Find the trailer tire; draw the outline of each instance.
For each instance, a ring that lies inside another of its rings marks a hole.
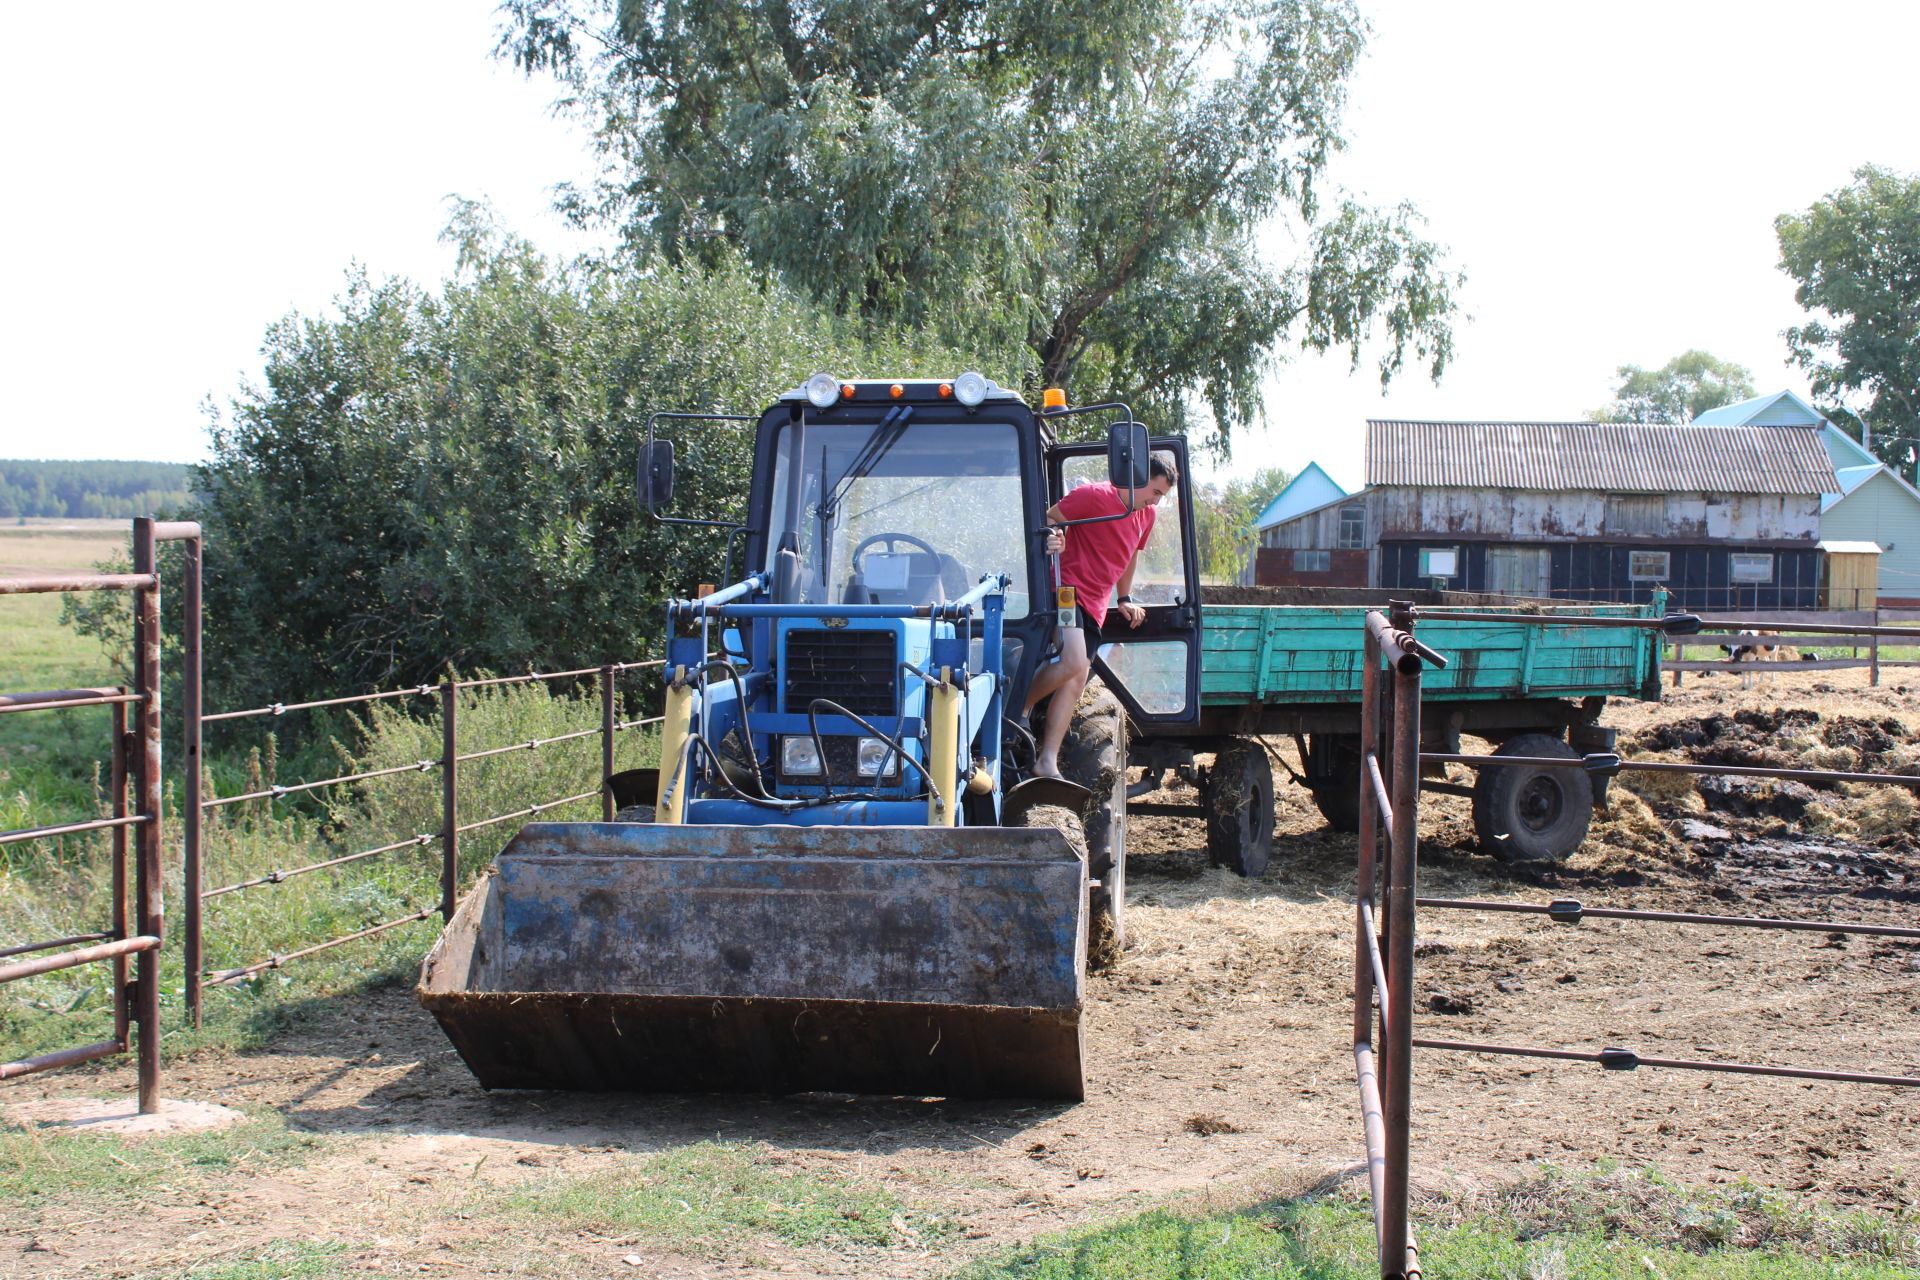
[[[1271,767],[1264,745],[1255,740],[1234,737],[1221,746],[1207,774],[1207,832],[1209,860],[1247,878],[1256,878],[1264,872],[1270,861],[1274,828],[1274,785]]]
[[[1308,760],[1304,762],[1312,787],[1313,802],[1333,831],[1355,834],[1360,829],[1360,805],[1358,790],[1362,776],[1362,763],[1358,736],[1343,734],[1313,734],[1308,739]]]
[[[1082,816],[1089,877],[1100,882],[1091,895],[1089,966],[1098,969],[1110,966],[1127,943],[1125,923],[1127,758],[1127,728],[1124,710],[1116,697],[1104,687],[1092,686],[1081,696],[1058,756],[1062,775],[1093,793]]]
[[[1504,861],[1561,860],[1575,851],[1584,840],[1591,822],[1594,798],[1592,780],[1583,770],[1541,766],[1481,767],[1473,787],[1472,812],[1480,850]],[[1511,738],[1497,749],[1496,756],[1580,758],[1566,742],[1545,734],[1531,733]]]
[[[635,805],[616,811],[613,821],[623,823],[652,823],[655,819],[656,805]]]

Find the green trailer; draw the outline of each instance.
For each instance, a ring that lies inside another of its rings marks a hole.
[[[1332,827],[1357,829],[1363,620],[1368,608],[1385,608],[1387,592],[1356,589],[1208,588],[1201,599],[1200,716],[1187,726],[1137,725],[1128,760],[1145,773],[1129,790],[1137,797],[1162,789],[1171,774],[1196,784],[1198,804],[1134,802],[1134,815],[1187,816],[1205,820],[1210,857],[1244,875],[1259,875],[1271,857],[1274,785],[1271,738],[1294,740],[1305,768],[1299,776]],[[1608,698],[1659,699],[1659,635],[1647,626],[1557,626],[1509,621],[1433,621],[1419,625],[1419,637],[1450,660],[1423,680],[1423,748],[1456,752],[1463,733],[1489,740],[1503,755],[1569,757],[1613,747],[1613,731],[1598,723]],[[1593,779],[1578,769],[1483,769],[1471,787],[1430,777],[1422,787],[1471,796],[1481,846],[1504,858],[1563,858],[1584,840],[1597,792]],[[1586,604],[1435,592],[1393,592],[1450,611],[1635,619],[1658,616],[1660,605]],[[1122,645],[1102,656],[1124,679],[1128,662]]]

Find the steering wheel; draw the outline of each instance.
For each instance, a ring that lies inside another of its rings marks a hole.
[[[899,532],[879,532],[862,539],[854,548],[850,557],[850,563],[854,571],[863,575],[862,559],[867,550],[880,543],[885,543],[889,554],[893,553],[895,543],[904,543],[933,557],[937,564],[940,554],[925,541],[915,536]]]

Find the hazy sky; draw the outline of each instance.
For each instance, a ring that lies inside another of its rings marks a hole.
[[[579,247],[547,210],[549,185],[585,170],[583,135],[549,117],[550,84],[524,81],[489,58],[496,18],[483,0],[340,1],[315,7],[209,0],[169,7],[111,1],[82,11],[38,5],[10,16],[15,56],[0,84],[8,190],[0,221],[14,256],[1,324],[0,456],[196,459],[204,448],[203,399],[224,400],[256,372],[264,327],[289,311],[323,312],[351,263],[432,282],[451,269],[451,253],[436,242],[452,193],[491,200],[509,226],[554,251]],[[1491,0],[1363,0],[1377,33],[1352,90],[1349,148],[1334,176],[1372,202],[1415,201],[1468,278],[1456,362],[1438,389],[1413,371],[1383,400],[1369,368],[1347,377],[1345,356],[1289,361],[1271,381],[1268,428],[1244,434],[1233,469],[1319,460],[1341,479],[1358,482],[1365,417],[1568,418],[1606,402],[1618,364],[1658,365],[1691,346],[1747,364],[1761,389],[1804,388],[1778,334],[1800,316],[1777,262],[1771,220],[1841,186],[1861,162],[1920,171],[1907,61],[1920,42],[1920,6],[1836,0],[1824,5],[1621,0],[1603,7]]]

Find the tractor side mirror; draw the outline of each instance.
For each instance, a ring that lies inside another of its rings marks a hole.
[[[635,484],[638,503],[650,513],[668,505],[672,499],[675,458],[673,441],[654,440],[641,445],[637,453]]]
[[[1110,483],[1116,488],[1124,491],[1142,488],[1148,485],[1150,477],[1150,454],[1147,430],[1144,424],[1136,421],[1113,423],[1109,429],[1108,454],[1108,473]]]

